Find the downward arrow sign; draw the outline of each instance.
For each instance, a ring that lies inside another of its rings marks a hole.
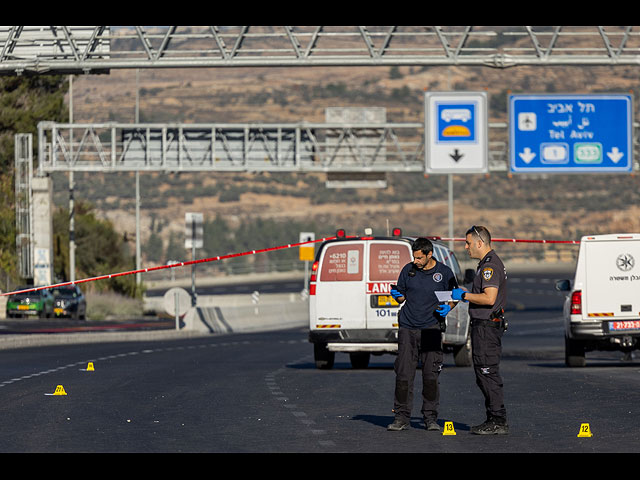
[[[611,152],[607,152],[607,156],[615,163],[617,163],[624,155],[624,153],[619,151],[618,147],[613,147]]]
[[[529,164],[533,159],[536,155],[535,153],[531,152],[530,147],[525,147],[524,152],[519,154],[520,158],[526,163]]]
[[[450,157],[456,162],[458,162],[464,155],[465,154],[460,154],[457,148],[456,148],[453,154],[450,154]]]

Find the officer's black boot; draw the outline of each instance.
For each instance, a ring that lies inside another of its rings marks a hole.
[[[410,426],[409,422],[405,420],[400,418],[396,418],[392,424],[388,425],[387,430],[392,431],[399,431],[404,430],[409,428]]]
[[[481,435],[494,434],[501,435],[509,433],[509,428],[505,417],[498,417],[492,416],[486,421],[482,424],[470,428],[470,433],[475,434]]]

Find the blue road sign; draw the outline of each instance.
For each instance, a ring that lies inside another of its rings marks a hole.
[[[476,111],[477,105],[474,103],[464,103],[440,102],[436,103],[437,127],[437,143],[441,143],[445,142],[454,143],[469,142],[474,143],[476,140]]]
[[[619,172],[630,173],[633,167],[633,117],[632,96],[624,94],[564,95],[510,95],[509,101],[510,168],[512,172],[603,173]]]
[[[487,121],[486,92],[425,92],[425,173],[478,173],[488,171],[488,142]]]

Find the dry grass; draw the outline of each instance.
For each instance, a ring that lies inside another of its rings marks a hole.
[[[143,316],[143,303],[141,299],[135,299],[123,296],[116,293],[86,293],[87,303],[87,320],[102,320],[116,318],[127,318]]]

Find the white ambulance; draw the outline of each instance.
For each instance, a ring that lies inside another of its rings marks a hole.
[[[401,269],[408,263],[413,261],[411,246],[413,238],[402,237],[400,229],[394,229],[394,237],[375,237],[370,235],[353,237],[344,237],[344,231],[338,230],[337,239],[324,242],[319,248],[313,264],[309,285],[309,312],[310,324],[309,341],[314,344],[315,363],[318,368],[329,369],[333,367],[336,352],[349,353],[352,368],[364,368],[368,366],[371,354],[377,355],[397,353],[398,312],[401,307],[390,294],[391,285],[396,283]],[[462,301],[446,317],[447,328],[443,336],[445,352],[453,352],[456,366],[467,366],[471,364],[468,304]],[[465,280],[455,255],[443,244],[433,239],[434,257],[451,268],[461,286]]]
[[[573,286],[570,280],[561,280],[555,283],[558,290],[569,292],[564,304],[565,342],[565,362],[567,366],[576,367],[586,366],[585,353],[589,351],[620,351],[629,354],[634,350],[640,348],[640,234],[614,234],[583,236],[581,240]]]

